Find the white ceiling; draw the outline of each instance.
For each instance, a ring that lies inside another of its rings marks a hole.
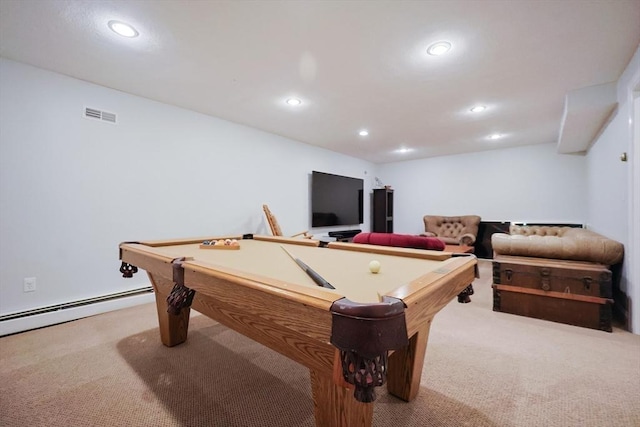
[[[564,118],[565,98],[570,92],[618,80],[640,43],[640,0],[386,1],[106,1],[0,0],[0,56],[12,59],[122,91],[240,123],[320,147],[379,163],[558,141]],[[135,39],[124,39],[106,28],[108,20],[121,20],[135,26],[141,35]],[[446,56],[434,57],[425,54],[428,44],[445,38],[454,46]],[[585,120],[594,121],[589,113],[581,123],[579,111],[564,128],[587,140],[593,137],[580,132]],[[286,105],[283,101],[293,95],[304,101],[298,109]],[[472,115],[468,110],[477,102],[489,107],[483,114]],[[505,136],[496,142],[486,139],[494,131]],[[414,150],[404,154],[393,152],[402,146]],[[371,132],[367,138],[357,135],[363,127]]]

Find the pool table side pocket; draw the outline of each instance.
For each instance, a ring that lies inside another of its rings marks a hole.
[[[144,245],[136,244],[121,244],[120,249],[120,260],[146,271],[151,284],[154,289],[161,341],[166,346],[171,347],[183,343],[187,339],[190,311],[188,307],[182,309],[178,315],[168,313],[167,298],[174,286],[174,273],[173,258],[152,253],[146,250]]]
[[[186,342],[190,316],[190,307],[183,307],[178,314],[172,314],[168,312],[168,308],[167,299],[174,285],[173,281],[158,275],[147,273],[154,289],[161,341],[165,346],[170,347]]]

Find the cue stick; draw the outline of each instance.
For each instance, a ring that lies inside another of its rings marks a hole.
[[[281,247],[312,279],[317,285],[323,287],[331,289],[335,289],[328,281],[323,278],[306,264],[298,258],[294,257],[285,247],[281,245]]]

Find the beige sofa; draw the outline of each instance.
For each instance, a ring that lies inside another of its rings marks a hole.
[[[436,237],[443,241],[448,245],[464,245],[473,246],[476,240],[479,226],[481,220],[480,216],[475,215],[455,216],[437,216],[427,215],[423,217],[425,232],[420,235],[430,237]]]
[[[500,233],[493,234],[491,238],[492,247],[495,254],[504,255],[556,259],[590,262],[610,266],[614,265],[622,261],[624,254],[624,248],[622,244],[592,231],[582,228],[547,226],[530,226],[510,225],[510,234]]]

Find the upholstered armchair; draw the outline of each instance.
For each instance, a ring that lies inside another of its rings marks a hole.
[[[420,235],[431,237],[436,237],[442,240],[449,245],[464,245],[473,246],[476,240],[481,217],[476,215],[454,216],[435,216],[427,215],[423,218],[426,231]]]

